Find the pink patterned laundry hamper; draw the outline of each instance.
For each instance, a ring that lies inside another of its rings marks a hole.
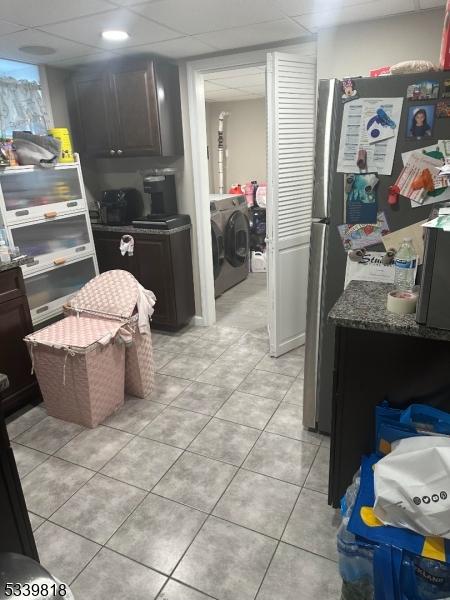
[[[69,316],[25,338],[40,387],[46,409],[49,415],[88,427],[95,427],[124,403],[124,376],[125,346],[118,336],[121,325],[118,321],[85,317]]]
[[[116,319],[128,328],[130,336],[126,349],[125,368],[125,392],[130,395],[143,398],[151,393],[154,381],[154,367],[151,335],[148,320],[145,327],[148,331],[141,333],[138,310],[143,293],[149,294],[154,298],[153,294],[143,289],[131,273],[121,270],[112,270],[101,274],[88,282],[72,299],[70,303],[69,312],[109,319]]]

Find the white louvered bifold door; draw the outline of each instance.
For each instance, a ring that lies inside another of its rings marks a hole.
[[[268,224],[268,279],[270,355],[279,356],[305,343],[307,291],[313,186],[316,97],[316,57],[300,56],[275,52],[268,54],[267,66],[268,182],[267,218]]]

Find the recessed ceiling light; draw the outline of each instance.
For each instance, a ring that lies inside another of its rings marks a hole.
[[[28,46],[23,46],[18,49],[23,52],[28,54],[39,55],[48,55],[56,53],[56,49],[51,47],[35,45],[32,45]]]
[[[105,30],[107,31],[103,31],[101,35],[102,35],[103,39],[110,41],[123,41],[129,38],[129,34],[125,31],[121,30]]]

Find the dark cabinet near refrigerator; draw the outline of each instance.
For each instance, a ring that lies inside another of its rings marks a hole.
[[[5,414],[9,414],[28,402],[39,397],[39,392],[35,377],[31,373],[31,363],[26,345],[22,338],[33,331],[31,318],[20,266],[0,271],[0,372],[5,373],[9,380],[9,388],[4,392],[1,402]]]
[[[142,156],[178,156],[183,154],[181,115],[178,69],[175,65],[146,58],[134,58],[98,64],[78,71],[70,80],[67,93],[75,150],[92,156],[120,158]]]
[[[132,273],[145,288],[154,292],[157,300],[151,326],[170,329],[177,329],[188,323],[195,313],[190,228],[172,233],[137,233],[130,227],[104,227],[100,225],[93,225],[94,240],[100,272],[115,269],[123,269]],[[126,233],[131,234],[135,242],[133,256],[122,256],[119,250],[120,238]]]

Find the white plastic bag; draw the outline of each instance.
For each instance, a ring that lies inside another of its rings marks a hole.
[[[450,437],[429,435],[407,438],[392,444],[392,451],[375,465],[374,474],[375,506],[373,511],[381,521],[386,524],[409,529],[426,536],[436,536],[450,539]]]

